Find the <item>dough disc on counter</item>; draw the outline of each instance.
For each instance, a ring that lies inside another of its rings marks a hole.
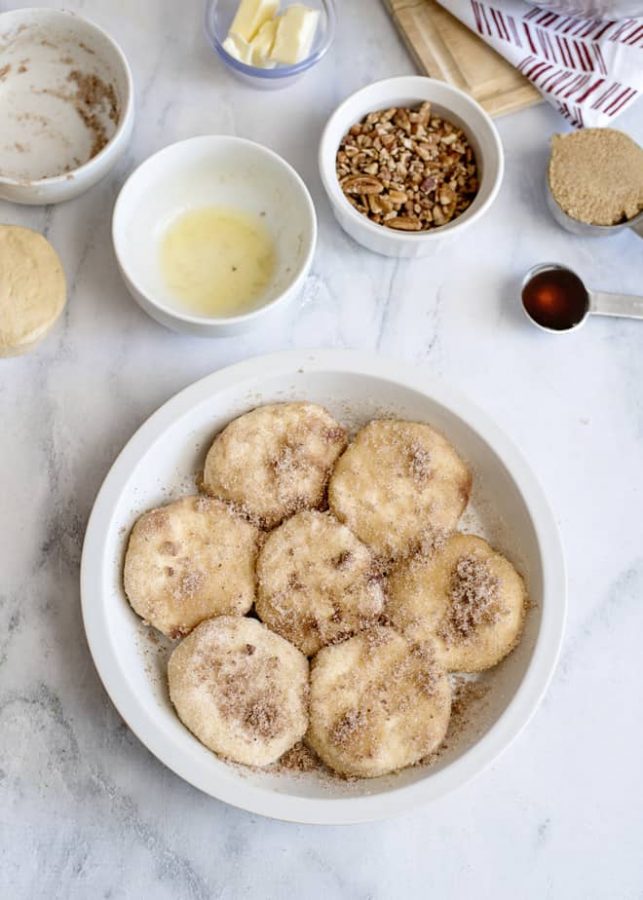
[[[39,233],[27,228],[9,225],[0,225],[0,357],[19,355],[32,349],[42,340],[52,327],[64,308],[66,299],[66,280],[60,259],[50,243]]]

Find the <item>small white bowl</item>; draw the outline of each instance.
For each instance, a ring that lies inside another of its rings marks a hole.
[[[132,75],[125,57],[116,43],[96,25],[70,12],[37,8],[7,12],[0,15],[0,45],[3,76],[0,81],[0,198],[23,204],[51,204],[72,199],[99,181],[123,154],[132,133],[134,112]],[[95,98],[86,92],[84,102],[77,101],[83,94],[76,72],[89,79],[95,77],[113,93],[112,97]]]
[[[350,236],[367,249],[388,256],[414,258],[426,255],[433,251],[440,240],[453,237],[478,220],[488,211],[497,194],[504,174],[504,158],[500,137],[491,119],[478,103],[462,91],[441,81],[419,76],[405,76],[380,81],[357,91],[342,103],[331,116],[322,135],[319,153],[319,164],[321,179],[338,222]],[[343,194],[336,173],[336,156],[341,140],[348,130],[370,112],[394,106],[413,106],[430,100],[433,111],[463,129],[474,150],[479,170],[480,188],[474,200],[464,213],[445,225],[426,232],[413,233],[396,231],[371,221],[352,206]]]
[[[303,823],[341,824],[386,818],[418,807],[452,791],[485,769],[513,740],[531,718],[552,677],[563,637],[566,603],[565,567],[557,526],[542,491],[517,447],[483,412],[446,385],[433,382],[428,372],[371,354],[324,350],[288,352],[251,359],[213,374],[185,389],[162,407],[139,429],[116,460],[98,495],[87,527],[82,556],[81,585],[84,626],[93,658],[105,687],[124,720],[152,753],[184,779],[214,797],[257,814]],[[245,768],[227,764],[204,747],[179,721],[167,693],[166,664],[172,643],[154,638],[133,612],[123,592],[122,565],[128,535],[136,518],[144,511],[190,492],[212,439],[229,421],[259,404],[301,399],[322,404],[352,428],[387,413],[432,424],[449,438],[474,470],[474,489],[466,519],[469,528],[483,534],[516,565],[525,578],[532,603],[520,644],[502,663],[480,676],[484,699],[468,708],[466,717],[433,764],[410,767],[396,775],[352,781],[326,780],[314,772],[302,774]]]
[[[134,171],[121,190],[114,209],[112,232],[117,261],[126,284],[135,301],[155,320],[171,329],[197,336],[216,337],[239,333],[253,327],[297,297],[312,263],[316,243],[317,225],[314,206],[306,185],[294,169],[278,155],[262,145],[238,137],[213,135],[192,138],[169,146],[149,158]],[[276,270],[261,305],[246,314],[230,317],[193,315],[185,311],[166,285],[161,272],[159,246],[169,224],[181,213],[209,206],[231,207],[254,215],[261,215],[272,236],[277,252]]]

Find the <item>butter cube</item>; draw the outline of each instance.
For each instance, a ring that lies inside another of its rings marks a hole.
[[[252,40],[265,22],[275,17],[279,6],[279,0],[242,0],[230,28],[230,33],[241,38],[248,43]]]
[[[255,65],[252,61],[252,50],[251,45],[242,38],[234,34],[230,33],[225,40],[222,45],[228,54],[243,63],[250,65]]]
[[[272,60],[277,63],[293,65],[304,60],[310,53],[320,15],[319,11],[308,8],[300,4],[294,4],[286,9],[284,13],[277,19],[277,30],[273,48],[270,55]]]
[[[270,58],[270,54],[273,47],[277,30],[278,19],[274,18],[267,21],[262,25],[257,34],[250,43],[252,55],[252,65],[265,68],[271,68],[276,64]]]

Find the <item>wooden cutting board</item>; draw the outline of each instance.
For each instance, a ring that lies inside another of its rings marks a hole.
[[[406,43],[420,68],[428,75],[445,81],[468,92],[493,116],[498,116],[542,102],[541,94],[519,72],[464,25],[433,0],[384,0]]]

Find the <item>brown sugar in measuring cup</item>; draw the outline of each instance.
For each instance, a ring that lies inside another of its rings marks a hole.
[[[546,178],[546,196],[549,209],[558,224],[568,231],[587,237],[612,236],[620,230],[629,228],[643,238],[643,149],[625,133],[609,128],[589,128],[576,132],[553,136],[551,153]]]

